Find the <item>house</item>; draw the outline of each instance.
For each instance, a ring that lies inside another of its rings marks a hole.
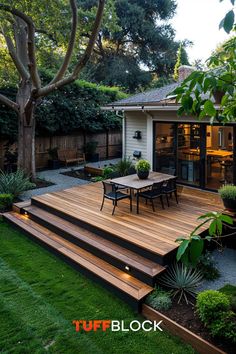
[[[236,133],[236,125],[232,124],[222,125],[218,123],[211,126],[209,118],[199,121],[196,117],[188,116],[179,117],[177,113],[179,106],[176,102],[175,97],[169,94],[181,83],[178,82],[156,89],[134,95],[120,101],[115,102],[102,108],[115,111],[123,114],[123,157],[142,158],[149,160],[154,171],[159,171],[173,173],[178,176],[178,182],[182,184],[209,190],[217,190],[222,184],[229,183],[236,183]],[[188,66],[180,66],[179,71],[180,82],[183,80],[192,72],[193,68]]]

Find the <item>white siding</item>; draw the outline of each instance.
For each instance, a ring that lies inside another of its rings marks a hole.
[[[147,159],[147,118],[145,114],[141,112],[128,112],[126,113],[125,124],[125,145],[125,154],[124,154],[128,159],[128,157],[133,158],[133,152],[136,150],[141,151],[141,158]],[[135,130],[140,130],[142,135],[142,139],[138,140],[133,138]]]

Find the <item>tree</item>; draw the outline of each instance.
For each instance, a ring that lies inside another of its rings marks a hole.
[[[179,68],[182,64],[181,58],[182,50],[182,44],[181,42],[177,52],[177,58],[176,63],[174,69],[174,73],[173,77],[175,81],[177,81],[179,77],[179,72],[178,74]]]
[[[207,64],[210,69],[206,71],[203,70],[195,71],[173,92],[177,95],[177,102],[180,102],[181,106],[178,111],[178,115],[189,114],[199,117],[200,119],[207,116],[211,118],[212,124],[215,120],[221,123],[235,121],[236,113],[236,36],[234,35],[236,27],[234,21],[234,9],[231,9],[226,15],[220,23],[220,28],[223,28],[228,33],[232,32],[233,36],[226,42],[222,46],[221,50],[219,49],[209,58]],[[216,109],[213,103],[213,98],[220,108]],[[236,0],[230,0],[233,6]],[[205,94],[209,97],[207,99]]]
[[[172,75],[176,59],[176,53],[180,44],[174,40],[175,33],[171,25],[166,22],[174,15],[176,7],[176,2],[172,0],[144,0],[115,0],[113,3],[116,20],[116,26],[112,28],[108,28],[106,24],[103,24],[95,45],[91,63],[86,69],[84,73],[85,79],[103,83],[107,85],[117,85],[125,88],[130,92],[134,92],[141,87],[144,88],[148,86],[155,74],[158,77],[165,75]],[[88,15],[94,4],[94,0],[79,0],[79,4]],[[183,43],[183,52],[185,46],[189,44],[186,40]],[[186,53],[183,64],[188,64]]]
[[[77,38],[78,18],[76,0],[69,0],[72,17],[68,43],[65,52],[64,58],[54,78],[47,84],[43,86],[40,78],[37,61],[36,44],[40,31],[45,31],[45,29],[37,30],[34,19],[27,13],[29,8],[33,6],[37,8],[36,2],[25,2],[26,6],[26,11],[24,12],[13,6],[2,3],[0,3],[0,10],[4,14],[1,26],[1,33],[5,41],[8,52],[17,71],[19,78],[17,93],[15,101],[0,93],[0,103],[7,106],[16,112],[18,116],[18,168],[22,169],[34,179],[35,177],[35,145],[34,141],[35,135],[35,126],[36,122],[34,113],[36,108],[40,103],[43,98],[59,88],[71,83],[75,81],[90,58],[100,27],[105,4],[105,0],[98,0],[98,5],[96,15],[88,41],[83,53],[76,61],[72,69],[68,73],[68,68],[71,62],[75,47]],[[64,5],[65,1],[54,2],[53,11],[57,12],[57,6]],[[50,9],[50,5],[46,0],[45,5]],[[51,19],[47,18],[49,23]]]

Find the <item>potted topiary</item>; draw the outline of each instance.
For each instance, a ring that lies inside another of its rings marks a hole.
[[[228,211],[235,212],[236,212],[236,186],[232,185],[224,185],[226,186],[222,186],[218,191],[221,197],[225,207]]]
[[[147,179],[149,175],[149,173],[151,166],[149,162],[149,161],[141,159],[136,163],[135,167],[137,174],[140,179]]]
[[[94,141],[90,141],[89,143],[88,141],[85,147],[86,161],[93,162],[98,162],[99,160],[99,153],[96,153],[97,145],[98,147],[98,142]]]
[[[52,148],[51,148],[47,150],[48,154],[50,158],[48,161],[48,167],[51,169],[59,169],[60,167],[60,162],[58,156],[58,148],[56,147]]]

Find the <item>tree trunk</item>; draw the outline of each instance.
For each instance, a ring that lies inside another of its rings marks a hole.
[[[26,112],[25,108],[30,96],[31,90],[31,83],[24,81],[22,81],[19,88],[17,96],[17,102],[20,106],[18,117],[18,168],[23,169],[27,175],[31,177],[32,181],[36,179],[35,156],[35,124],[34,109],[35,105],[33,102],[28,107]]]
[[[32,181],[36,179],[35,156],[35,119],[32,112],[31,120],[31,124],[28,125],[25,121],[25,115],[19,114],[18,135],[18,168],[23,169],[27,175],[31,177]]]

